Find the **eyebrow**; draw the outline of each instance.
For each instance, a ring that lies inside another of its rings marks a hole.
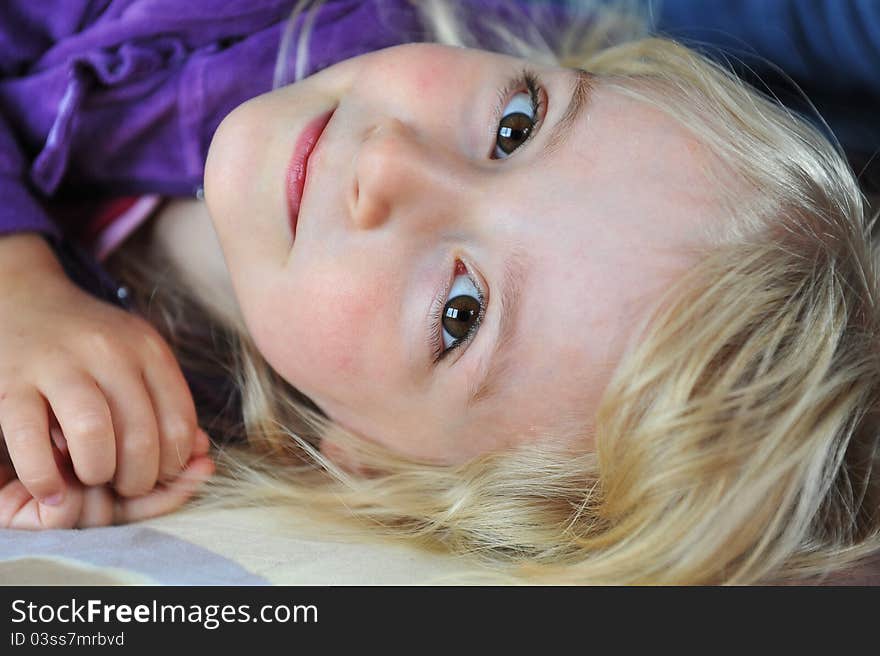
[[[574,124],[578,121],[588,105],[593,85],[594,75],[585,70],[577,69],[568,69],[575,73],[574,82],[569,103],[563,115],[554,126],[539,157],[543,159],[548,157],[560,147]]]
[[[472,391],[468,394],[467,407],[470,409],[495,395],[509,370],[513,360],[511,353],[516,336],[516,329],[521,304],[520,300],[527,266],[527,259],[522,249],[515,249],[505,263],[501,283],[501,289],[499,305],[499,326],[496,340],[491,352],[486,359],[489,364],[473,384]],[[567,133],[580,118],[588,104],[593,83],[593,75],[582,69],[571,69],[575,74],[571,97],[564,113],[554,126],[538,159],[544,159],[556,151],[563,142]]]

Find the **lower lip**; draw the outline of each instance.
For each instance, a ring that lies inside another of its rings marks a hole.
[[[333,113],[332,110],[317,117],[308,123],[297,140],[286,174],[286,185],[288,200],[289,218],[292,234],[295,235],[300,207],[307,174],[308,160]]]

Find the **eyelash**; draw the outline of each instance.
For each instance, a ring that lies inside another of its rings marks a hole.
[[[431,335],[432,361],[436,364],[461,347],[469,343],[480,327],[485,311],[485,295],[480,284],[465,266],[466,274],[456,274],[448,281],[441,293],[433,300],[429,314],[429,334]],[[477,292],[480,308],[480,312],[475,322],[464,337],[455,340],[451,346],[445,349],[443,344],[441,319],[450,289],[458,275],[467,275]],[[541,113],[543,105],[541,98],[543,88],[537,75],[525,68],[521,73],[500,91],[494,113],[495,118],[492,136],[497,139],[497,128],[502,119],[504,111],[512,96],[525,88],[530,96],[532,108],[532,114],[535,118],[534,125],[525,141],[517,149],[522,148],[533,138],[542,121]]]

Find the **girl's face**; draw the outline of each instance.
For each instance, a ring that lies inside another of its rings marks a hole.
[[[571,69],[544,66],[484,51],[411,43],[344,61],[306,79],[243,103],[222,122],[211,145],[205,175],[206,198],[244,318],[259,349],[272,367],[341,426],[402,454],[432,462],[455,463],[484,452],[554,435],[589,446],[591,421],[601,394],[624,351],[634,325],[662,289],[690,263],[680,250],[718,210],[701,171],[708,158],[703,148],[666,115],[604,87],[601,80]],[[294,237],[288,215],[287,172],[298,137],[305,126],[329,110],[334,111],[311,155]],[[344,454],[330,453],[344,465]]]

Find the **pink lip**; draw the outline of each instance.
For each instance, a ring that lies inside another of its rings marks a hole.
[[[334,111],[330,110],[310,121],[305,127],[298,138],[286,174],[286,186],[288,199],[289,217],[292,234],[295,235],[299,211],[306,179],[309,159]]]

